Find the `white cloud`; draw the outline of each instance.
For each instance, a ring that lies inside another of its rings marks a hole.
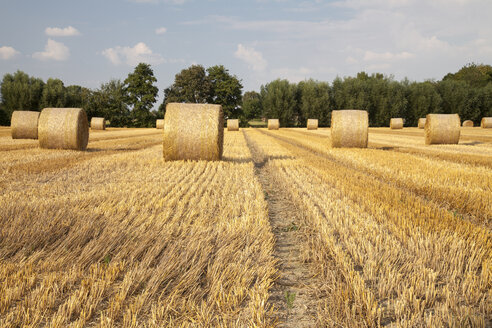
[[[166,33],[167,32],[167,28],[163,27],[161,27],[156,29],[155,28],[155,32],[157,35],[161,35]]]
[[[253,70],[258,71],[264,71],[267,66],[267,61],[263,58],[262,54],[251,47],[251,48],[246,47],[241,44],[239,44],[235,53],[234,52],[235,57],[247,63]]]
[[[132,66],[136,65],[141,62],[145,62],[151,64],[159,64],[165,62],[165,59],[159,54],[154,53],[145,43],[139,42],[133,47],[123,46],[125,47],[119,46],[112,48],[105,49],[102,53],[107,58],[115,65],[119,65],[123,63]]]
[[[13,48],[9,46],[4,46],[0,47],[0,59],[7,60],[12,58],[16,55],[20,53],[19,52]]]
[[[80,35],[80,32],[75,28],[71,26],[69,26],[65,28],[51,27],[47,27],[45,30],[45,34],[49,36],[57,37],[74,36]]]
[[[55,41],[51,39],[48,39],[47,43],[43,52],[37,52],[32,55],[33,58],[41,60],[50,60],[63,61],[68,59],[70,55],[69,49],[63,43]]]
[[[392,53],[390,52],[378,53],[371,51],[366,51],[363,58],[364,61],[379,61],[396,60],[413,58],[414,56],[413,54],[408,52]]]

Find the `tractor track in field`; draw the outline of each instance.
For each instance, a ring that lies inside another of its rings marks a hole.
[[[279,320],[279,327],[316,327],[315,313],[317,302],[315,296],[312,292],[312,275],[307,264],[302,259],[301,245],[305,242],[299,229],[302,219],[297,208],[292,201],[289,195],[284,191],[271,168],[267,165],[270,158],[261,151],[255,143],[242,131],[253,158],[255,173],[263,188],[268,206],[268,213],[271,227],[276,241],[274,251],[274,255],[278,263],[278,278],[275,282],[270,293],[269,302],[273,305]]]

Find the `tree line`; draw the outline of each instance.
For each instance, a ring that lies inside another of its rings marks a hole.
[[[158,92],[155,77],[150,65],[141,63],[128,76],[124,81],[114,79],[93,90],[75,85],[65,87],[60,79],[49,79],[45,82],[19,71],[13,74],[6,74],[1,82],[0,125],[8,125],[12,110],[39,110],[46,107],[83,107],[89,116],[102,116],[111,122],[111,126],[123,126],[146,127],[154,126],[156,118],[163,118],[166,103],[173,102],[210,103],[222,104],[225,118],[239,118],[242,126],[246,126],[250,120],[265,118],[278,118],[282,126],[305,126],[307,118],[318,118],[320,126],[329,126],[332,109],[360,109],[369,111],[370,126],[388,126],[391,117],[404,117],[406,126],[416,126],[418,119],[429,113],[458,113],[463,120],[469,119],[478,124],[483,116],[492,116],[492,66],[473,63],[466,65],[457,72],[447,74],[442,80],[418,82],[408,80],[396,81],[393,77],[377,73],[370,75],[362,71],[354,77],[335,78],[332,83],[310,79],[296,83],[278,79],[261,86],[259,92],[253,91],[242,93],[242,81],[221,65],[206,68],[200,65],[193,65],[176,74],[173,84],[164,90],[164,99],[156,111],[152,111]]]

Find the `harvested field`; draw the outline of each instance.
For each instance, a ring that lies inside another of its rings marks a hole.
[[[124,327],[149,326],[176,327],[390,327],[492,326],[492,131],[478,127],[462,129],[459,145],[425,145],[423,129],[413,128],[394,131],[388,128],[370,128],[368,148],[331,148],[331,129],[242,129],[242,133],[224,131],[223,161],[163,161],[162,131],[154,129],[115,129],[90,133],[87,151],[40,149],[37,140],[11,140],[9,128],[0,127],[0,322],[1,327],[31,326]]]

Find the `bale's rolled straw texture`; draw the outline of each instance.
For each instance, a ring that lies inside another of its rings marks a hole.
[[[268,130],[278,130],[279,128],[279,120],[277,119],[268,119]]]
[[[307,130],[314,130],[318,129],[318,119],[308,119],[307,122]]]
[[[460,118],[458,114],[429,114],[426,116],[425,133],[425,142],[427,145],[434,144],[458,144],[460,136]]]
[[[239,131],[239,120],[237,119],[228,119],[227,122],[227,130],[230,131]]]
[[[390,121],[390,128],[393,129],[402,129],[403,127],[403,119],[401,118],[391,118]]]
[[[420,129],[424,129],[425,127],[426,118],[419,118],[418,123],[418,128]]]
[[[492,128],[492,117],[483,117],[481,121],[481,127],[484,128]]]
[[[332,147],[336,148],[345,147],[350,147],[367,148],[368,140],[368,115],[367,111],[357,110],[332,110],[331,125],[331,139]]]
[[[39,112],[33,111],[14,111],[12,115],[11,122],[11,131],[12,139],[38,139],[38,126]]]
[[[164,160],[218,160],[222,159],[224,127],[222,105],[204,104],[167,103],[164,126],[163,154]]]
[[[164,129],[164,119],[157,119],[156,122],[156,129]]]
[[[90,126],[92,130],[105,130],[106,128],[106,123],[104,118],[100,117],[92,117],[91,119]]]
[[[88,144],[89,130],[87,116],[84,110],[80,108],[44,108],[39,117],[38,131],[40,148],[64,149],[85,150]]]
[[[463,127],[473,127],[474,125],[473,121],[469,120],[465,120],[462,124]]]

